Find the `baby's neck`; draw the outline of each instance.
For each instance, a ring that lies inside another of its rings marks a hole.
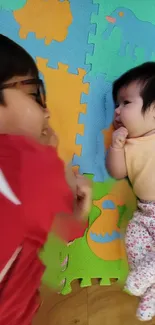
[[[153,130],[152,130],[146,133],[136,137],[127,137],[130,138],[136,139],[137,137],[137,139],[143,137],[149,136],[150,135],[155,134],[155,129]]]
[[[155,130],[152,130],[148,132],[141,136],[145,137],[143,136],[148,136],[154,134],[155,132]]]

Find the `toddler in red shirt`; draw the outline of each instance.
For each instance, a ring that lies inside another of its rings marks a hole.
[[[82,221],[88,211],[88,201],[91,202],[91,191],[89,186],[85,180],[75,178],[75,188],[77,188],[77,195],[74,195],[66,181],[63,162],[59,159],[55,148],[51,146],[43,145],[39,143],[39,135],[38,130],[41,130],[41,116],[39,117],[37,126],[33,128],[33,137],[28,137],[29,131],[29,123],[27,128],[26,123],[29,119],[25,118],[28,113],[31,123],[35,114],[42,115],[39,105],[26,95],[19,90],[10,89],[3,92],[5,106],[0,105],[0,118],[1,122],[0,131],[0,161],[0,197],[1,219],[1,229],[0,244],[1,248],[0,259],[0,324],[5,325],[29,325],[38,307],[38,290],[44,267],[38,257],[38,252],[44,244],[53,225],[55,230],[64,240],[69,241],[83,235],[85,227]],[[21,120],[19,115],[23,116],[23,127],[19,122],[19,129],[16,128],[17,122]],[[15,117],[15,124],[12,119],[12,110]]]

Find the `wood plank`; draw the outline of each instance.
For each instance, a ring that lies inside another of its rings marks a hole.
[[[75,281],[72,286],[73,291],[70,295],[64,296],[54,293],[46,287],[42,287],[41,291],[42,293],[43,303],[32,325],[103,325],[138,325],[143,324],[135,318],[136,310],[138,303],[138,299],[122,292],[121,288],[115,283],[108,287],[102,287],[98,285],[97,281],[93,281],[92,287],[81,289],[78,281]],[[155,317],[151,322],[146,324],[155,325]]]

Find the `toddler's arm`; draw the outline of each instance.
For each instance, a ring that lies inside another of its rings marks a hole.
[[[27,149],[23,150],[22,159],[22,173],[23,177],[22,181],[23,187],[22,185],[25,201],[25,209],[27,209],[26,213],[29,219],[29,223],[32,227],[32,219],[40,227],[40,231],[44,230],[46,234],[52,229],[65,241],[70,241],[83,235],[87,225],[84,221],[80,220],[80,214],[82,216],[86,208],[88,200],[91,196],[91,192],[89,186],[81,186],[84,197],[82,201],[82,205],[78,205],[75,211],[75,205],[76,197],[70,188],[66,181],[64,163],[59,158],[55,149],[55,148],[48,146],[44,146],[33,143],[29,146],[28,139],[24,140],[28,143]],[[38,219],[36,221],[34,216]],[[78,211],[79,215],[76,215]],[[91,203],[89,208],[91,208]],[[32,228],[34,231],[34,226]]]
[[[14,227],[14,233],[16,232],[14,248],[18,247],[18,242],[20,243],[26,234],[30,239],[32,238],[41,244],[42,246],[45,242],[48,234],[54,225],[58,235],[61,235],[62,239],[66,241],[70,241],[83,235],[87,225],[80,218],[88,207],[88,198],[92,198],[90,188],[84,184],[81,185],[79,181],[77,183],[78,188],[82,189],[79,195],[85,199],[75,206],[76,196],[75,197],[66,181],[64,166],[63,162],[59,158],[56,151],[53,147],[41,145],[33,141],[21,136],[0,135],[0,166],[13,191],[17,196],[21,205],[9,205],[9,200],[7,204],[7,211],[5,207],[4,221],[6,221],[5,214],[10,215],[9,226],[13,221]],[[13,219],[13,212],[17,216]],[[14,226],[16,220],[18,227]],[[6,230],[9,234],[10,227]],[[10,206],[11,212],[7,212]],[[91,208],[91,201],[89,201],[90,205]]]

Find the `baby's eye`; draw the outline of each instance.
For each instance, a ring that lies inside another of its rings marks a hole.
[[[115,108],[116,110],[119,106],[119,104],[117,103],[115,103]]]
[[[125,100],[124,103],[124,105],[127,105],[131,102],[126,100]]]

